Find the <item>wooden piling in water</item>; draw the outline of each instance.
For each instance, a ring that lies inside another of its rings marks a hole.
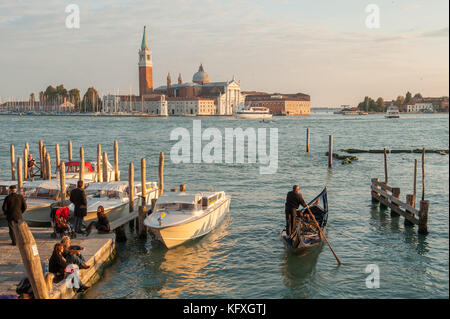
[[[129,172],[128,176],[129,180],[129,212],[133,212],[134,210],[134,201],[135,197],[134,190],[134,165],[132,161],[129,165]]]
[[[11,172],[11,179],[12,181],[16,180],[16,169],[15,164],[16,166],[15,159],[15,153],[14,146],[12,143],[10,146],[10,154]]]
[[[24,161],[23,166],[24,164],[24,180],[28,180],[28,150],[26,146],[25,146],[23,155]]]
[[[408,206],[414,207],[414,205],[415,199],[413,194],[407,194],[406,197],[406,202]],[[414,226],[414,223],[413,223],[406,218],[404,220],[404,226],[406,227],[410,227]],[[414,217],[414,213],[408,212],[408,210],[404,210],[407,211],[405,212],[410,214],[410,216]]]
[[[84,171],[85,162],[84,155],[84,151],[83,147],[80,147],[80,163],[79,180],[80,180],[84,182]]]
[[[164,153],[162,152],[160,152],[159,162],[158,177],[158,196],[160,196],[163,194],[164,184]]]
[[[22,193],[23,185],[23,177],[22,173],[23,171],[22,162],[22,158],[19,157],[17,161],[17,179],[18,183],[17,188],[18,186],[18,192],[21,193]]]
[[[371,197],[372,203],[377,203],[379,202],[377,198],[377,194],[372,190],[371,191]],[[374,185],[374,182],[379,182],[379,178],[372,178],[371,180],[371,184]],[[378,189],[380,188],[378,187],[377,187]]]
[[[51,160],[50,155],[47,151],[46,156],[46,176],[47,178],[45,179],[51,180]]]
[[[29,143],[27,142],[25,142],[25,149],[26,147],[28,154],[29,152]]]
[[[47,179],[47,169],[46,165],[47,165],[46,159],[46,155],[47,151],[46,152],[46,147],[44,144],[42,147],[42,161],[41,165],[42,173],[42,177],[43,179]]]
[[[422,155],[422,199],[420,200],[424,201],[425,191],[425,148],[423,148]]]
[[[40,163],[39,161],[40,169],[40,177],[43,178],[43,161],[44,163],[43,158],[43,143],[41,139],[39,142],[39,157]]]
[[[400,188],[396,187],[392,188],[392,196],[400,200]],[[394,211],[395,208],[393,209],[392,207],[398,207],[400,206],[394,203],[391,203],[391,213],[391,217],[399,217],[399,214]]]
[[[388,185],[388,176],[387,159],[387,155],[386,148],[384,148],[384,166],[385,180],[385,184]]]
[[[310,130],[311,129],[307,128],[306,135],[306,152],[309,153],[310,151]]]
[[[73,159],[72,154],[72,143],[70,139],[68,142],[68,160],[70,163]]]
[[[60,160],[60,148],[58,142],[55,146],[56,163],[56,168],[57,170],[60,166],[61,161]]]
[[[27,225],[23,220],[18,223],[14,223],[13,227],[17,243],[27,275],[33,290],[34,297],[37,299],[49,299],[49,292],[44,278],[40,256],[33,236]]]
[[[108,167],[108,160],[107,153],[105,152],[103,152],[102,165],[103,181],[105,182],[109,182]]]
[[[101,166],[101,144],[98,144],[97,147],[97,157],[96,174],[96,181],[100,183],[102,181]]]
[[[118,142],[116,139],[114,142],[114,167],[115,181],[119,181],[120,180],[119,175],[119,165],[118,148]]]
[[[332,168],[333,151],[333,135],[329,135],[329,144],[328,161],[328,167],[331,168]]]
[[[142,206],[145,206],[146,204],[146,162],[145,158],[141,158],[141,186],[142,192],[141,190],[142,200]]]
[[[147,228],[144,223],[144,221],[147,216],[147,206],[143,205],[141,206],[139,206],[138,225],[139,238],[143,239],[147,238]]]
[[[425,235],[428,234],[427,225],[428,217],[429,201],[420,200],[419,221],[419,226],[418,233],[421,234]]]
[[[417,169],[417,159],[415,159],[414,168],[414,175],[413,192],[413,201],[411,206],[414,207],[415,207],[416,197],[416,191]]]
[[[61,201],[62,205],[64,205],[66,200],[66,196],[65,173],[65,161],[61,162],[59,167],[60,173],[60,184],[61,190],[60,188],[61,196]]]

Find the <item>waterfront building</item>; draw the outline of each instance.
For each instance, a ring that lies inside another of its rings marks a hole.
[[[236,80],[234,75],[231,81],[211,82],[209,75],[205,70],[201,63],[198,70],[192,77],[192,82],[183,82],[181,74],[179,74],[177,85],[172,83],[170,72],[167,77],[167,85],[158,87],[154,91],[155,94],[163,94],[167,95],[168,99],[173,97],[180,98],[195,98],[214,99],[216,107],[216,115],[232,115],[243,105],[245,98],[241,91],[241,86],[240,82]]]
[[[302,93],[290,94],[281,94],[277,93],[271,94],[266,93],[262,94],[252,94],[250,93],[245,95],[245,103],[248,107],[257,106],[261,107],[265,107],[269,109],[273,115],[310,115],[311,109],[310,96]]]

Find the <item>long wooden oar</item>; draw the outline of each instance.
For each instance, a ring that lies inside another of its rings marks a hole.
[[[309,205],[306,206],[306,207],[309,213],[313,219],[315,223],[317,228],[318,228],[321,235],[326,241],[329,247],[337,261],[339,265],[342,265],[342,263],[339,258],[336,254],[331,246],[331,245],[328,240],[314,216],[310,210]]]

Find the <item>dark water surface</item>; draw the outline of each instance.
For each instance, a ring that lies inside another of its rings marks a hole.
[[[118,257],[99,283],[89,290],[88,298],[369,298],[424,298],[449,296],[449,155],[426,154],[426,199],[430,200],[429,236],[417,235],[417,228],[404,229],[403,218],[392,220],[388,211],[381,211],[370,202],[370,178],[377,177],[384,179],[383,154],[358,154],[359,161],[346,166],[335,160],[333,169],[327,169],[328,134],[334,134],[334,151],[344,148],[382,149],[449,148],[449,115],[404,115],[399,119],[387,120],[381,115],[345,117],[328,113],[316,113],[308,117],[277,117],[265,124],[258,121],[227,118],[201,118],[203,128],[215,127],[224,132],[224,128],[278,128],[278,172],[270,175],[259,175],[259,164],[173,164],[170,159],[170,150],[175,142],[169,140],[170,132],[178,126],[192,131],[192,118],[182,117],[166,118],[24,117],[0,116],[0,179],[10,179],[9,144],[15,144],[17,156],[22,153],[25,140],[30,143],[31,152],[37,156],[39,138],[45,142],[54,162],[54,143],[60,143],[62,158],[67,158],[67,140],[72,139],[75,158],[80,146],[84,146],[87,159],[96,160],[96,143],[100,143],[112,163],[113,139],[119,140],[121,179],[126,179],[129,161],[134,161],[138,180],[141,156],[147,159],[147,179],[156,180],[159,151],[165,152],[165,190],[186,183],[189,190],[224,190],[232,196],[230,214],[217,230],[200,240],[168,251],[156,243],[141,241],[131,235],[126,243],[118,245]],[[310,199],[328,184],[330,212],[328,238],[344,264],[340,268],[326,245],[315,254],[302,258],[288,254],[278,237],[284,224],[284,199],[293,184],[300,184],[305,198]],[[400,187],[402,200],[407,193],[412,193],[414,159],[420,159],[420,154],[389,154],[389,185]],[[367,264],[377,264],[380,270],[380,289],[366,289]],[[305,153],[305,127],[311,128],[311,153]],[[417,195],[421,196],[420,169]]]

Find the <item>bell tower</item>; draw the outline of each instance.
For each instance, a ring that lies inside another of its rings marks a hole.
[[[153,93],[152,63],[152,53],[148,45],[146,34],[146,27],[144,26],[143,36],[142,38],[141,47],[139,51],[139,64],[138,62],[139,70],[139,95],[141,96]]]

